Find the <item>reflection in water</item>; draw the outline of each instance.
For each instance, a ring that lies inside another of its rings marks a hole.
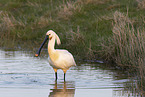
[[[139,89],[137,86],[137,82],[136,75],[131,74],[126,70],[124,70],[116,66],[112,66],[109,64],[100,63],[102,64],[95,63],[81,62],[76,62],[78,63],[76,67],[72,67],[67,73],[67,79],[70,80],[65,83],[60,81],[63,77],[63,73],[61,70],[59,73],[59,78],[58,84],[54,82],[54,73],[47,61],[47,56],[45,60],[45,58],[35,58],[30,55],[30,54],[22,52],[23,51],[1,51],[0,49],[0,97],[10,97],[12,96],[6,96],[11,93],[6,92],[10,90],[12,94],[21,95],[21,93],[19,92],[15,93],[15,90],[12,88],[18,88],[19,91],[27,90],[26,87],[32,89],[32,93],[29,94],[40,94],[40,92],[36,92],[35,90],[40,90],[38,89],[44,88],[48,89],[49,86],[50,93],[49,96],[48,95],[48,90],[46,90],[46,96],[30,96],[29,97],[57,97],[55,96],[62,97],[75,97],[88,97],[87,95],[90,94],[99,95],[104,94],[108,96],[97,96],[100,97],[142,97]],[[28,97],[28,96],[20,96],[23,97]],[[53,85],[49,83],[55,83]],[[5,90],[7,91],[5,92],[1,90]],[[21,97],[19,96],[14,96],[17,97]],[[95,96],[90,96],[93,97]]]
[[[55,82],[54,87],[53,89],[50,89],[51,91],[48,97],[74,97],[75,91],[75,86],[74,82]]]
[[[119,89],[113,90],[113,94],[114,92],[113,96],[118,97],[144,97],[142,96],[141,95],[138,91],[137,93],[137,90],[131,90],[127,89],[129,90],[123,88]],[[133,89],[133,88],[132,87],[132,89]]]

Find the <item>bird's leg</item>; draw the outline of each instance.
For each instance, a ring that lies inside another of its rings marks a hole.
[[[57,82],[57,72],[55,72],[55,75],[56,79],[55,79]]]
[[[57,81],[57,69],[53,68],[55,72],[55,77],[56,77],[55,81]]]
[[[57,81],[55,81],[55,84],[54,89],[57,89]]]
[[[64,83],[65,81],[65,77],[67,69],[63,69],[64,75]]]
[[[64,73],[64,83],[65,81],[65,74],[67,73]]]

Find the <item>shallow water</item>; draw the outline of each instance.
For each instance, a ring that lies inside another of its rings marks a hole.
[[[58,80],[56,83],[54,77],[54,71],[49,65],[47,58],[41,58],[31,57],[31,55],[27,53],[20,51],[4,51],[0,50],[0,97],[87,97],[91,96],[92,97],[131,97],[140,96],[138,93],[132,92],[136,89],[132,87],[134,87],[135,81],[132,76],[131,78],[126,71],[116,70],[116,68],[112,68],[108,65],[110,64],[103,64],[102,62],[98,63],[77,62],[77,66],[76,67],[72,67],[67,71],[66,78],[66,82],[63,81],[63,72],[60,70],[58,70]]]

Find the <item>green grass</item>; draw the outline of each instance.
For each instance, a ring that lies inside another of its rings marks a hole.
[[[66,38],[71,36],[73,35],[77,38],[81,38],[74,35],[78,35],[70,32],[74,32],[77,33],[78,29],[80,34],[83,38],[83,40],[76,39],[77,41],[79,40],[83,45],[84,46],[76,47],[77,51],[81,50],[82,52],[82,47],[86,52],[88,49],[91,42],[92,48],[93,50],[100,49],[99,44],[101,40],[101,39],[105,39],[111,36],[112,34],[112,24],[113,20],[111,15],[117,10],[127,13],[127,8],[129,8],[129,14],[131,18],[137,18],[136,22],[140,22],[139,19],[141,18],[136,16],[136,12],[139,13],[138,16],[144,16],[143,11],[145,10],[137,8],[137,4],[139,4],[134,0],[132,3],[132,0],[127,1],[123,0],[124,1],[100,0],[79,0],[81,1],[73,0],[60,0],[62,1],[54,0],[30,0],[32,1],[24,0],[2,0],[1,2],[0,0],[1,20],[0,18],[1,26],[0,25],[1,30],[0,33],[3,38],[2,41],[1,46],[7,46],[7,42],[13,40],[12,46],[10,47],[16,47],[15,44],[20,46],[24,46],[22,45],[21,41],[26,42],[33,41],[38,44],[32,46],[35,46],[41,43],[45,34],[49,29],[53,29],[60,37],[63,43],[63,48],[67,48],[74,52],[75,53],[74,49],[71,49],[70,45],[67,45],[69,40],[70,44],[78,45],[71,42],[73,40]],[[138,26],[138,23],[136,23],[136,26]],[[79,54],[83,56],[85,55]],[[66,35],[68,32],[67,36]],[[74,39],[73,42],[75,41]]]
[[[145,14],[142,6],[143,4],[134,0],[113,0],[115,1],[109,0],[78,0],[80,1],[74,0],[32,0],[31,1],[25,0],[1,0],[0,3],[0,30],[0,43],[1,47],[14,48],[21,47],[25,49],[29,49],[29,45],[23,45],[27,43],[35,48],[39,47],[46,33],[49,29],[53,29],[60,37],[63,44],[59,48],[66,48],[76,55],[76,54],[82,58],[86,58],[89,56],[85,54],[89,51],[91,45],[92,52],[93,50],[95,54],[95,56],[101,56],[95,53],[101,49],[100,44],[107,39],[112,36],[113,22],[113,15],[115,11],[119,11],[123,13],[128,13],[128,15],[133,21],[133,25],[137,28],[143,26],[144,22],[142,20]],[[77,43],[82,44],[81,46]]]
[[[132,68],[137,67],[137,70],[142,70],[139,74],[144,75],[145,70],[139,69],[144,66],[144,52],[141,53],[141,49],[144,47],[144,38],[140,37],[142,39],[143,43],[138,43],[139,35],[144,35],[144,27],[145,22],[144,18],[145,14],[145,4],[144,0],[0,0],[0,47],[3,48],[19,49],[26,50],[35,50],[39,47],[45,36],[46,32],[50,29],[54,30],[58,35],[61,39],[62,45],[55,47],[58,48],[68,49],[74,56],[75,54],[76,59],[96,59],[101,58],[105,60],[106,59],[115,63],[120,64],[123,66],[128,66],[130,70]],[[114,29],[121,29],[121,24],[124,19],[131,21],[131,23],[126,23],[125,29],[120,31],[119,33],[125,32],[121,35],[131,35],[125,41],[124,36],[116,36],[120,34],[115,34]],[[115,16],[116,12],[123,14],[122,21],[115,21]],[[119,41],[116,39],[124,39],[124,41]],[[131,41],[130,38],[133,39],[133,45]],[[131,50],[129,49],[131,45],[133,46]],[[135,63],[141,62],[140,65]],[[136,55],[134,58],[132,54]],[[127,33],[131,31],[131,34]],[[134,29],[133,32],[130,30]],[[145,76],[140,76],[142,78]]]

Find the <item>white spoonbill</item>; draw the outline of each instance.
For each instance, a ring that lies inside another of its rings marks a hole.
[[[61,44],[60,40],[58,36],[54,31],[50,30],[46,33],[46,35],[45,40],[43,42],[40,47],[38,51],[35,55],[35,56],[39,56],[41,50],[43,46],[48,39],[49,37],[48,48],[48,52],[49,56],[48,60],[50,65],[52,66],[55,72],[55,76],[57,81],[57,71],[58,69],[62,69],[64,73],[64,82],[65,80],[65,75],[67,70],[72,66],[76,66],[76,64],[72,54],[66,50],[61,49],[57,49],[53,48],[55,47],[55,40],[56,40],[58,45]]]

